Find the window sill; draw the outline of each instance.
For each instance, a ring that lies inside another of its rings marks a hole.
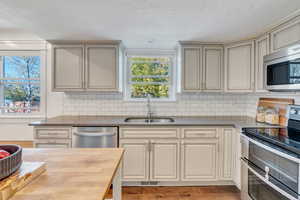
[[[177,100],[175,99],[150,99],[151,103],[153,102],[154,103],[164,103],[177,102]],[[135,99],[125,98],[124,101],[127,102],[147,102],[147,99]]]

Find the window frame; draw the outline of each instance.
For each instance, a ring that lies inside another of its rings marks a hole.
[[[176,51],[174,50],[157,50],[135,49],[128,49],[125,53],[124,64],[125,68],[124,73],[124,100],[127,101],[138,101],[136,102],[143,101],[147,101],[147,98],[132,98],[131,95],[131,73],[130,69],[131,63],[128,58],[129,57],[139,56],[142,57],[170,57],[171,63],[171,69],[169,69],[169,77],[170,79],[168,83],[169,85],[169,95],[171,95],[167,98],[151,98],[151,101],[160,102],[169,102],[176,101],[176,88],[177,84],[176,79],[177,64],[176,55]]]
[[[0,112],[0,118],[41,118],[45,117],[46,113],[46,50],[38,49],[24,49],[24,51],[21,47],[20,49],[16,48],[16,49],[9,50],[5,49],[4,50],[0,49],[0,56],[21,56],[23,55],[28,56],[39,56],[40,58],[40,76],[39,80],[40,90],[40,108],[38,112],[26,113],[4,113]],[[11,80],[15,78],[4,78],[3,75],[3,61],[1,58],[0,65],[1,65],[0,70],[0,78],[1,80],[6,79]],[[3,88],[1,92],[1,86],[0,89],[0,107],[2,107],[3,103]],[[18,79],[17,77],[16,81],[19,80],[25,80],[23,79]],[[32,80],[36,80],[34,77]]]

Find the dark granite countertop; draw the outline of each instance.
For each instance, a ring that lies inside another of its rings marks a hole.
[[[173,117],[175,120],[175,122],[161,123],[156,123],[134,122],[125,122],[124,120],[129,117],[135,117],[133,116],[59,116],[35,122],[30,123],[29,125],[34,126],[232,126],[236,128],[255,127],[275,127],[270,125],[256,122],[255,118],[244,116],[189,116]]]

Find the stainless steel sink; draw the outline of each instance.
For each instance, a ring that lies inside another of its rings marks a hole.
[[[176,121],[172,118],[168,117],[153,117],[149,119],[150,118],[142,117],[130,117],[125,119],[125,122],[132,123],[136,123],[134,122],[141,123],[171,123]]]

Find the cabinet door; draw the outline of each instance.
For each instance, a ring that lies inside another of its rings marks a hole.
[[[220,91],[222,90],[223,76],[223,48],[221,47],[213,47],[205,46],[203,52],[203,90],[208,91]]]
[[[230,128],[224,128],[220,133],[220,154],[219,161],[220,177],[218,177],[222,180],[231,180],[233,179],[234,161],[234,138],[235,140],[233,133],[234,135],[234,129]]]
[[[248,42],[244,42],[233,45],[227,46],[225,49],[225,87],[226,91],[231,92],[252,92],[254,88],[254,44],[253,40]]]
[[[217,150],[218,146],[217,144],[217,140],[183,140],[181,147],[181,181],[202,181],[217,180]]]
[[[120,140],[120,146],[125,149],[125,151],[123,161],[122,175],[123,181],[148,181],[149,179],[149,157],[150,141],[148,140],[135,140],[129,139],[131,140]]]
[[[151,162],[150,173],[150,180],[155,181],[178,181],[179,179],[179,141],[177,140],[152,140],[151,143],[150,164]]]
[[[86,48],[86,86],[87,90],[96,91],[118,91],[118,48],[114,46],[91,45],[87,45]]]
[[[293,22],[285,24],[276,30],[275,29],[272,33],[271,31],[271,51],[274,52],[286,47],[290,46],[300,41],[300,20],[298,20]]]
[[[195,48],[189,47],[191,48],[184,47],[182,52],[183,56],[182,61],[182,76],[183,74],[182,81],[182,90],[185,92],[192,92],[201,91],[201,85],[202,79],[201,81],[202,67],[202,49],[200,48]]]
[[[268,54],[269,54],[269,35],[265,35],[257,39],[255,43],[256,43],[255,47],[256,51],[255,50],[256,54],[255,71],[255,91],[258,92],[266,92],[268,91],[264,90],[264,64],[263,57]]]
[[[83,83],[84,61],[84,45],[53,45],[52,50],[52,64],[53,62],[52,71],[52,78],[53,76],[52,83],[53,91],[80,91],[84,89]]]

